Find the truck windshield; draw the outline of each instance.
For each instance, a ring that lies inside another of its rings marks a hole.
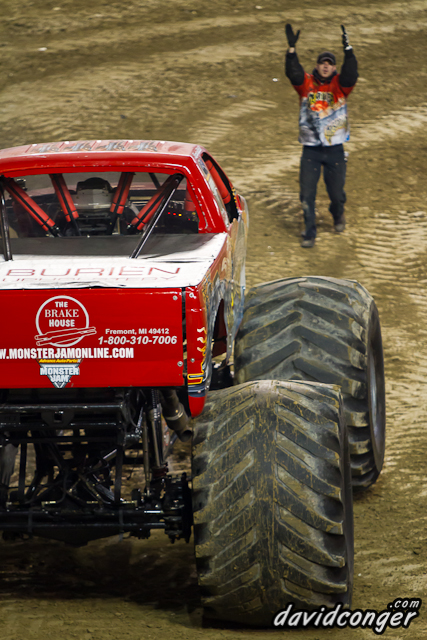
[[[61,254],[65,250],[68,255],[99,255],[101,246],[108,246],[107,254],[122,255],[127,252],[133,257],[137,246],[140,250],[147,237],[153,234],[197,234],[199,230],[199,220],[187,181],[180,173],[172,175],[148,172],[113,172],[55,173],[13,177],[1,176],[0,183],[4,196],[0,229],[4,254],[9,243],[13,254],[27,253]]]

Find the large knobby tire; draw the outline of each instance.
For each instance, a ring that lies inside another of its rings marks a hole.
[[[335,605],[338,601],[350,606],[353,580],[353,522],[351,480],[347,437],[342,412],[342,400],[339,387],[309,383],[270,381],[259,381],[210,393],[205,411],[195,422],[193,445],[193,508],[196,563],[206,617],[258,626],[271,624],[274,615],[291,602],[306,609]]]
[[[358,282],[322,277],[306,277],[294,279],[285,279],[257,286],[250,290],[246,299],[244,318],[235,343],[235,380],[237,384],[258,379],[306,380],[341,385],[350,447],[353,490],[364,490],[376,481],[383,465],[385,446],[385,389],[382,341],[378,311],[372,296]]]

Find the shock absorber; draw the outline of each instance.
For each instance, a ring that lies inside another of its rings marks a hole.
[[[163,389],[160,395],[160,399],[165,420],[169,428],[175,432],[181,441],[186,442],[192,437],[192,431],[189,425],[189,419],[182,404],[179,401],[176,391],[171,389]]]
[[[148,413],[150,424],[151,422],[153,449],[155,464],[153,471],[153,476],[162,476],[166,474],[167,467],[164,462],[163,457],[163,442],[162,433],[161,412],[160,395],[158,389],[151,389],[151,407]]]

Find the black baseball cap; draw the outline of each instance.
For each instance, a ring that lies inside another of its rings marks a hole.
[[[319,54],[317,61],[317,64],[321,64],[323,62],[327,60],[333,65],[336,65],[336,59],[334,54],[330,52],[326,51]]]

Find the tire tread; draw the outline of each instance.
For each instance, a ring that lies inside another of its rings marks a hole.
[[[197,444],[193,449],[194,527],[196,558],[203,603],[208,616],[257,626],[270,624],[272,615],[292,601],[313,607],[319,602],[329,607],[340,601],[350,603],[352,578],[352,519],[350,477],[344,458],[348,454],[339,388],[323,384],[262,380],[211,393],[203,414],[195,420],[194,431]],[[236,436],[249,424],[243,437]],[[295,590],[302,594],[295,601]]]
[[[273,379],[321,382],[340,386],[343,395],[345,416],[349,431],[349,442],[353,476],[354,490],[366,489],[375,482],[381,469],[375,458],[369,421],[367,366],[367,343],[370,313],[375,304],[371,295],[356,281],[311,276],[279,280],[255,286],[247,294],[243,321],[236,340],[235,355],[235,380],[238,385],[252,380]]]

